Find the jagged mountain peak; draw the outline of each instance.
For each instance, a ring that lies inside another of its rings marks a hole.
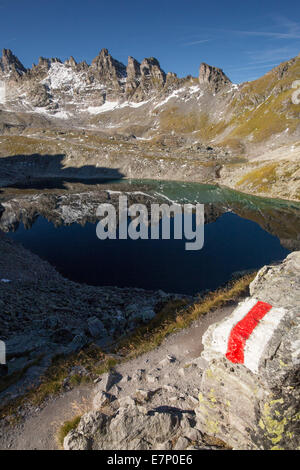
[[[156,58],[152,57],[148,58],[144,58],[141,64],[141,71],[142,75],[148,75],[156,71],[157,72],[158,72],[163,76],[165,76],[166,75],[164,71],[162,70],[159,62]]]
[[[39,67],[43,67],[50,68],[52,63],[62,63],[62,61],[58,58],[51,58],[39,57],[38,66]]]
[[[149,57],[151,58],[145,58],[142,62],[140,68],[141,73],[142,77],[145,82],[150,80],[155,87],[155,88],[159,88],[163,86],[164,85],[166,80],[166,76],[165,72],[161,69],[159,61],[155,58],[153,57]]]
[[[101,56],[108,56],[110,55],[108,49],[106,48],[102,48],[99,54]]]
[[[126,69],[127,79],[130,80],[133,78],[137,78],[140,77],[141,73],[140,68],[141,64],[134,58],[130,56],[128,58],[128,64]]]
[[[150,57],[148,58],[144,58],[143,63],[146,63],[152,66],[156,66],[160,68],[160,64],[158,60],[154,57]]]
[[[12,52],[10,49],[3,49],[2,52],[2,57],[0,60],[0,69],[1,69],[3,73],[8,74],[12,74],[11,73],[19,75],[19,76],[26,72],[26,70],[22,63],[19,60]]]
[[[99,72],[100,76],[106,79],[120,79],[126,77],[126,66],[122,63],[112,57],[106,48],[103,48],[97,56],[92,60],[91,67],[95,69]]]
[[[2,59],[6,57],[7,59],[11,59],[11,58],[15,57],[10,49],[7,49],[3,48],[2,51]]]
[[[202,85],[208,85],[212,87],[214,91],[218,91],[225,85],[232,83],[231,81],[223,71],[222,69],[209,65],[205,62],[201,62],[199,70],[199,83]]]
[[[71,57],[65,61],[64,64],[72,67],[76,67],[77,63],[73,56],[69,56]]]

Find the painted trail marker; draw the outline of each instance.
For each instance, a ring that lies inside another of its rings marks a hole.
[[[219,324],[215,329],[213,333],[213,349],[222,354],[230,361],[237,364],[243,364],[254,373],[258,372],[259,363],[265,349],[286,312],[285,308],[276,308],[269,304],[258,300],[254,298],[250,298],[239,305],[229,318]]]
[[[234,363],[239,363],[243,364],[245,359],[245,350],[246,342],[250,337],[254,330],[259,324],[259,323],[264,317],[272,308],[270,304],[258,301],[250,310],[243,319],[238,322],[232,329],[229,336],[227,350],[226,355],[227,359]]]
[[[4,342],[2,341],[0,341],[0,365],[5,365],[6,363],[6,346]]]

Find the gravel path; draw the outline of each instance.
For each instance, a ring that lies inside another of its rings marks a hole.
[[[202,370],[201,360],[198,360],[202,350],[201,337],[210,324],[214,323],[229,315],[236,306],[232,305],[203,316],[189,328],[168,337],[160,347],[150,352],[117,367],[116,371],[120,380],[109,392],[118,396],[112,406],[115,410],[118,406],[118,400],[134,396],[137,390],[141,390],[154,392],[151,401],[151,407],[174,407],[184,410],[191,410],[197,406],[197,399]],[[58,448],[56,437],[57,432],[62,423],[76,415],[85,413],[91,409],[96,386],[90,385],[74,389],[48,401],[44,407],[36,409],[31,415],[26,416],[23,423],[13,428],[4,424],[0,425],[0,449],[33,450],[54,450]]]

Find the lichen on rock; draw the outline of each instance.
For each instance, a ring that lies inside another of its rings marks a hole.
[[[259,327],[254,328],[255,333],[260,342],[250,350],[248,345],[247,354],[255,355],[260,354],[257,371],[253,370],[245,363],[233,363],[223,354],[220,345],[221,337],[217,330],[225,331],[226,322],[233,318],[233,325],[237,325],[236,309],[229,318],[211,326],[203,337],[204,350],[203,357],[209,361],[200,385],[199,405],[196,411],[199,426],[201,430],[222,440],[237,449],[294,449],[300,447],[299,418],[299,404],[300,324],[299,307],[300,297],[299,292],[300,252],[292,252],[281,264],[262,268],[250,286],[252,296],[262,302],[271,303],[274,308],[273,320],[284,312],[274,325],[271,317],[265,316],[265,325],[270,329],[272,334],[261,337],[257,334]],[[238,308],[246,304],[245,300]]]

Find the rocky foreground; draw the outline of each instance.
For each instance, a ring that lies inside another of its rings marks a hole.
[[[300,445],[299,426],[299,409],[300,319],[299,314],[300,292],[300,252],[293,252],[282,263],[262,268],[250,286],[250,297],[203,315],[188,328],[167,337],[161,346],[129,361],[123,361],[109,372],[98,376],[93,383],[69,389],[68,384],[74,374],[84,377],[88,372],[84,366],[71,367],[65,388],[59,395],[49,399],[41,406],[30,406],[21,409],[22,422],[12,427],[5,418],[0,423],[0,449],[59,449],[57,437],[63,423],[80,415],[81,419],[74,422],[73,428],[64,439],[64,448],[72,450],[97,449],[126,449],[185,450],[234,448],[239,449],[298,449]],[[223,347],[229,325],[234,324],[244,308],[259,301],[272,307],[254,330],[254,336],[246,342],[244,363],[236,363],[226,357]]]
[[[250,286],[251,297],[245,300],[231,313],[224,316],[219,323],[211,325],[203,337],[204,351],[197,357],[194,350],[194,357],[184,361],[183,355],[170,354],[162,358],[155,354],[143,369],[134,369],[130,375],[126,374],[130,365],[116,370],[99,378],[94,390],[92,410],[83,415],[77,427],[68,434],[64,441],[64,448],[70,450],[105,449],[130,449],[191,450],[216,447],[221,444],[238,449],[296,449],[300,447],[299,413],[300,315],[300,252],[294,252],[281,264],[262,268]],[[273,313],[259,324],[254,331],[265,331],[263,336],[257,336],[254,349],[248,342],[248,363],[232,363],[220,350],[220,344],[226,323],[231,322],[239,309],[248,302],[256,304],[257,300],[273,307]],[[201,343],[201,334],[197,339]]]

